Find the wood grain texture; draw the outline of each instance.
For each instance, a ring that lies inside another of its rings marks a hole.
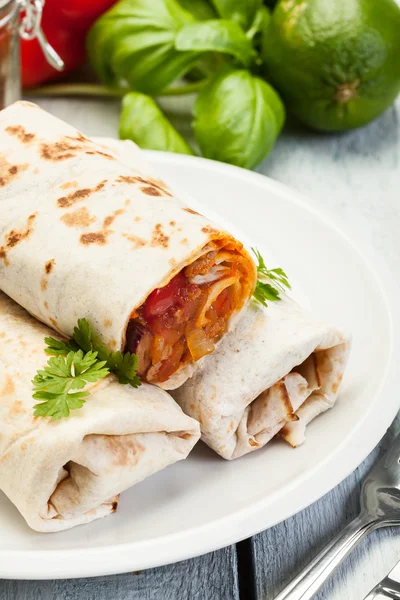
[[[321,135],[307,131],[294,124],[288,126],[286,133],[280,139],[270,158],[260,167],[259,171],[292,186],[305,194],[308,204],[329,215],[346,230],[355,232],[355,239],[367,240],[395,274],[400,272],[400,217],[399,200],[400,178],[400,100],[396,105],[369,126],[342,135]],[[376,459],[378,452],[376,448],[360,467],[341,484],[313,505],[290,519],[255,537],[252,543],[255,571],[257,600],[272,600],[284,586],[347,523],[356,516],[359,508],[358,499],[362,479]],[[361,600],[367,593],[394,565],[400,558],[400,530],[393,528],[375,532],[360,544],[318,594],[315,600]],[[399,419],[384,439],[384,445],[393,438],[393,432],[399,428]]]
[[[140,572],[106,577],[65,580],[35,581],[22,581],[0,580],[0,600],[194,600],[239,600],[236,553],[233,546],[220,551],[207,554],[201,557],[167,566]]]

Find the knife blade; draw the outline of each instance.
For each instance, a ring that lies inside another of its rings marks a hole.
[[[379,582],[363,600],[400,600],[400,560],[395,566],[388,574],[388,575]]]

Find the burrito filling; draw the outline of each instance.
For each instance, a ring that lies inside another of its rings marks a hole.
[[[213,351],[216,343],[226,331],[231,315],[242,307],[246,298],[250,295],[251,277],[248,273],[248,259],[240,254],[240,245],[235,242],[226,243],[215,241],[204,247],[204,254],[173,277],[166,286],[154,290],[139,309],[132,314],[127,329],[125,350],[136,353],[138,357],[138,373],[141,378],[153,383],[161,383],[170,378],[180,367],[189,362],[196,361]]]

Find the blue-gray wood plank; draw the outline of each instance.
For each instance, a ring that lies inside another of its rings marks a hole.
[[[237,569],[237,559],[234,545],[219,551],[172,565],[135,573],[104,577],[66,580],[26,581],[0,580],[0,600],[7,600],[198,600],[239,600]]]

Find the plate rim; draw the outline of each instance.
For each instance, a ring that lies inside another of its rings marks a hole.
[[[280,496],[277,492],[244,508],[239,509],[229,515],[182,532],[172,533],[148,540],[101,546],[58,550],[0,550],[0,579],[51,579],[101,576],[151,568],[184,560],[216,550],[252,536],[273,526],[302,510],[330,491],[350,474],[361,463],[377,444],[398,412],[400,402],[395,402],[395,392],[385,411],[377,410],[377,398],[394,383],[396,358],[400,359],[400,335],[400,321],[395,311],[396,302],[400,297],[400,290],[394,281],[384,260],[355,232],[342,223],[338,224],[333,216],[307,203],[305,195],[285,184],[259,173],[201,157],[154,151],[144,151],[150,160],[160,164],[181,163],[183,169],[187,164],[200,162],[223,176],[235,173],[248,180],[262,185],[284,196],[307,212],[312,214],[343,239],[361,259],[376,282],[389,319],[391,347],[385,373],[368,411],[332,454],[309,469],[305,480],[299,483],[296,478],[292,486],[302,491],[303,502],[293,507],[293,500],[287,498],[286,510],[276,511],[286,513],[284,517],[277,517],[266,524],[265,515]],[[323,467],[333,463],[337,464],[351,445],[351,436],[367,424],[369,432],[358,444],[353,446],[350,460],[342,461],[345,466],[337,469],[334,475]],[[218,529],[218,538],[212,535]],[[155,543],[158,549],[154,553]]]

